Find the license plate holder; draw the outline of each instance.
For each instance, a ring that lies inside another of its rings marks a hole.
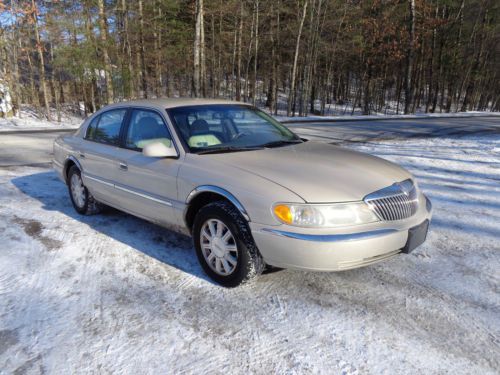
[[[408,234],[408,238],[405,246],[403,247],[402,252],[408,254],[425,242],[427,236],[429,224],[429,220],[425,220],[425,221],[418,225],[409,229]]]

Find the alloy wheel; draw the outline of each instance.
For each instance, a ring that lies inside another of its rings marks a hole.
[[[235,239],[229,228],[220,220],[216,219],[209,219],[202,225],[200,236],[200,242],[201,248],[205,261],[212,270],[218,274],[223,276],[227,276],[233,273],[236,268],[238,260],[238,251]]]
[[[71,177],[70,184],[70,188],[72,197],[75,203],[78,207],[83,208],[85,204],[85,188],[82,181],[81,177],[78,174],[74,173]]]

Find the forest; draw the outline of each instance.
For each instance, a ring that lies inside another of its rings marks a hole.
[[[8,88],[14,115],[24,105],[30,105],[49,119],[60,118],[61,111],[70,109],[87,115],[109,103],[136,98],[172,97],[176,96],[220,98],[249,102],[272,113],[291,116],[324,115],[333,106],[345,114],[397,113],[479,111],[500,111],[500,4],[498,0],[241,0],[94,0],[70,1],[0,0],[0,84]]]

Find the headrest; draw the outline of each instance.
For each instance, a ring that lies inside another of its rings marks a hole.
[[[144,139],[157,137],[159,133],[159,126],[158,122],[154,117],[150,116],[145,116],[140,119],[137,125],[136,129],[136,133],[141,135],[141,138]]]
[[[201,119],[196,119],[191,125],[191,133],[192,135],[201,134],[205,134],[209,133],[209,126],[207,122],[205,120]]]

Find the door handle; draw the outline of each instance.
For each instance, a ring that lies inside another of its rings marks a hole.
[[[85,158],[85,154],[83,152],[79,152],[79,157],[81,158]]]
[[[120,161],[119,166],[120,169],[125,171],[129,169],[128,168],[127,164],[121,162]]]

